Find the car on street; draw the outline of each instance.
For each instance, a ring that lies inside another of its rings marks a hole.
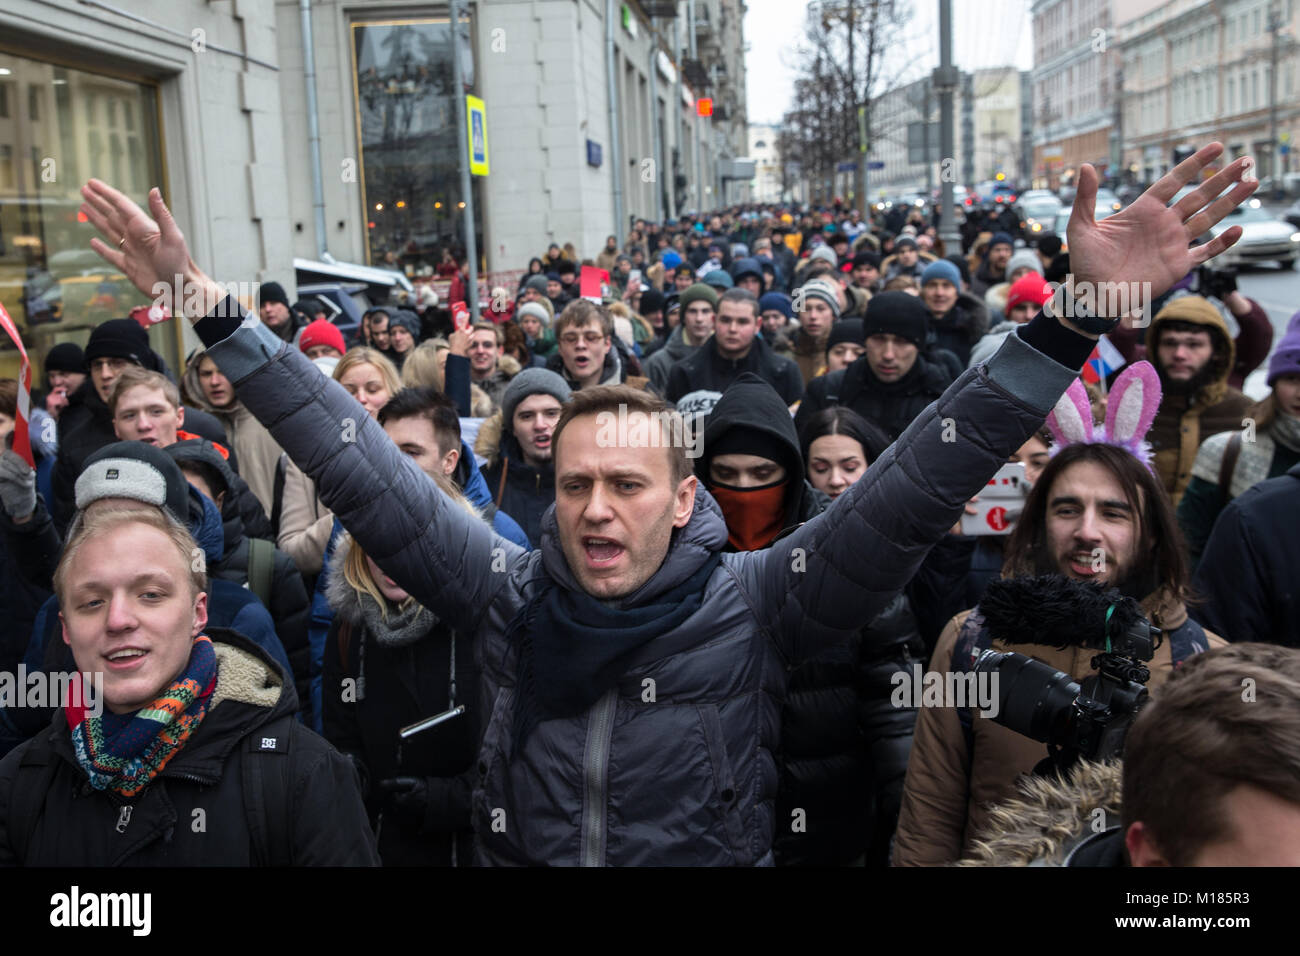
[[[1288,222],[1300,230],[1300,198],[1289,207],[1283,215],[1283,218]]]
[[[989,209],[1012,204],[1016,201],[1018,194],[1015,188],[1008,182],[992,180],[978,183],[973,193],[974,201]],[[968,202],[968,206],[973,204]]]
[[[1109,208],[1111,213],[1117,212],[1124,206],[1119,197],[1113,190],[1106,188],[1099,188],[1097,192],[1097,205],[1098,209]]]
[[[1251,198],[1228,213],[1199,240],[1204,241],[1217,236],[1236,224],[1242,226],[1242,236],[1228,249],[1207,261],[1217,268],[1238,267],[1274,261],[1284,270],[1291,270],[1300,256],[1300,232],[1295,225],[1277,217],[1264,208],[1259,198]],[[1179,190],[1169,204],[1174,205],[1196,188],[1188,185]]]

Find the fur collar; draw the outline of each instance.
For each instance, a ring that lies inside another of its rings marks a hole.
[[[1107,830],[1119,823],[1123,763],[1116,761],[1100,763],[1081,760],[1072,769],[1069,780],[1023,775],[1017,780],[1017,796],[990,809],[987,828],[973,840],[970,850],[957,866],[994,866],[1061,865],[1077,844],[1095,833],[1097,824]]]

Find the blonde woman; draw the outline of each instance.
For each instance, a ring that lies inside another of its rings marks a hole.
[[[385,865],[468,866],[471,858],[470,798],[480,726],[484,717],[477,698],[479,678],[470,634],[455,631],[408,595],[345,533],[334,550],[326,595],[335,616],[325,643],[323,666],[323,725],[325,737],[359,766],[371,821],[377,831],[380,857]],[[436,473],[429,476],[445,495],[473,516],[481,517],[448,477]],[[399,730],[434,715],[453,713],[463,710],[436,727],[402,741]]]
[[[310,478],[284,455],[282,463],[284,477],[276,545],[291,557],[305,578],[319,573],[334,524],[334,516],[322,503]],[[361,345],[348,351],[334,369],[333,378],[345,387],[361,404],[371,418],[377,418],[379,411],[392,395],[401,390],[402,382],[395,367],[380,351]]]

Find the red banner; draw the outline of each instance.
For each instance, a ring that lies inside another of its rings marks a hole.
[[[594,266],[582,265],[580,279],[580,293],[583,298],[590,300],[599,305],[602,301],[602,275],[607,275],[605,271]]]
[[[29,423],[31,396],[31,364],[16,326],[4,307],[0,303],[0,325],[9,336],[18,350],[22,358],[17,399],[17,412],[12,447],[30,466],[34,467],[34,460],[30,446]]]

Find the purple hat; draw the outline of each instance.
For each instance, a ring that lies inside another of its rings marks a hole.
[[[1279,341],[1269,363],[1267,383],[1271,388],[1278,377],[1288,374],[1300,374],[1300,312],[1297,312],[1290,320],[1283,338]]]

